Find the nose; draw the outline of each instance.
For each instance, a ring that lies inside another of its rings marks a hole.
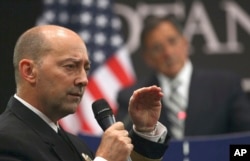
[[[171,45],[167,44],[164,44],[163,49],[163,56],[166,57],[170,57],[175,53],[174,49]]]
[[[75,80],[75,85],[82,87],[86,86],[88,83],[88,79],[86,70],[82,69],[81,72],[79,72]]]

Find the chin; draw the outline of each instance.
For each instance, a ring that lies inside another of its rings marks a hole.
[[[74,107],[73,106],[70,110],[69,108],[69,113],[71,114],[75,113],[78,107],[78,106]]]
[[[165,75],[170,78],[174,78],[177,74],[176,72],[171,72],[167,71],[169,72],[165,72]]]
[[[75,105],[68,105],[70,106],[65,106],[64,110],[63,108],[63,113],[67,115],[72,114],[74,114],[76,111],[78,107],[78,104],[77,106]]]
[[[177,75],[178,75],[179,71],[180,73],[181,68],[178,67],[180,66],[176,67],[171,68],[173,69],[168,70],[165,72],[167,76],[173,78]]]

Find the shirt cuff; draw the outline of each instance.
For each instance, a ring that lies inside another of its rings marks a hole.
[[[101,157],[94,157],[96,158],[92,161],[107,161],[107,160]]]
[[[136,134],[145,139],[149,140],[153,142],[162,143],[165,141],[167,134],[167,129],[162,123],[158,122],[157,123],[154,131],[150,132],[140,132],[135,129],[135,125],[133,125],[133,130],[134,130]]]

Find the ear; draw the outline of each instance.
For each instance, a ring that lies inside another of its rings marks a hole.
[[[19,63],[19,71],[22,78],[31,83],[35,83],[36,79],[36,71],[34,61],[29,59],[22,59]]]

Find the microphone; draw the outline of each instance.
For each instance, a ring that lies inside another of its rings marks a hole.
[[[103,130],[104,131],[110,126],[116,122],[115,119],[115,118],[111,109],[109,105],[106,100],[102,99],[100,99],[96,101],[92,104],[92,109],[95,117],[98,123]]]
[[[112,110],[109,105],[105,99],[98,99],[100,100],[96,100],[93,104],[92,102],[92,109],[95,117],[98,123],[103,130],[104,131],[109,127],[116,122]],[[127,161],[132,161],[130,157],[128,157]]]

